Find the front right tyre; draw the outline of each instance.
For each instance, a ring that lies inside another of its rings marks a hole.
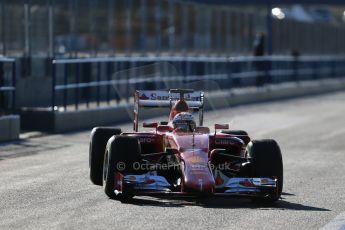
[[[124,176],[130,174],[138,174],[142,173],[134,166],[140,164],[141,159],[140,154],[141,150],[139,141],[135,137],[121,136],[113,136],[108,142],[104,157],[103,172],[103,186],[105,194],[111,199],[124,200],[134,197],[133,196],[130,191],[116,191],[115,184],[115,180],[117,180],[119,176]]]

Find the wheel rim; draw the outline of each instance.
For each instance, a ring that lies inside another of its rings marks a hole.
[[[108,168],[109,162],[108,152],[106,152],[105,155],[104,159],[103,174],[103,181],[106,181],[107,176],[108,172]]]

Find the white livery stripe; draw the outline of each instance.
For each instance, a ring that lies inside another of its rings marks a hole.
[[[137,97],[136,101],[140,107],[168,107],[175,103],[176,101],[180,99],[180,94],[178,93],[170,93],[170,91],[166,90],[167,91],[157,90],[139,90],[141,91],[137,91]],[[186,93],[184,94],[184,98],[189,107],[196,108],[201,108],[203,105],[203,92],[199,91],[194,91],[196,92]]]
[[[148,100],[140,100],[139,102],[139,106],[152,107],[169,107],[171,105],[170,101],[166,101]],[[186,101],[187,105],[190,107],[198,107],[202,106],[202,102],[194,101]],[[171,102],[174,103],[175,101]]]

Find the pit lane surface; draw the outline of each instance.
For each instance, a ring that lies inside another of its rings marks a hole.
[[[220,123],[230,123],[233,128],[245,129],[255,138],[275,138],[280,144],[283,154],[285,179],[282,199],[273,206],[265,207],[256,205],[245,199],[227,199],[221,198],[202,201],[196,201],[192,199],[158,199],[145,197],[135,198],[132,203],[126,204],[108,199],[103,192],[101,187],[92,185],[88,177],[88,150],[89,132],[46,136],[0,145],[0,229],[178,229],[316,229],[324,226],[333,219],[345,211],[345,97],[345,93],[337,93],[327,95],[250,105],[209,112],[205,114],[206,125],[210,126],[216,121]],[[130,130],[132,124],[121,124],[122,129]]]

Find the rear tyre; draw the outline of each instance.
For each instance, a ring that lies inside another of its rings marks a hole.
[[[116,128],[104,127],[97,127],[92,130],[91,134],[89,150],[89,159],[90,179],[93,184],[100,185],[101,187],[102,183],[102,177],[103,167],[104,155],[106,147],[106,145],[108,141],[113,135],[117,135],[121,134],[121,129]]]
[[[115,191],[115,175],[118,173],[125,175],[131,173],[136,174],[140,173],[135,169],[135,165],[140,162],[140,144],[138,140],[134,137],[122,136],[113,136],[108,142],[106,151],[105,153],[103,171],[103,185],[104,191],[109,198],[120,200],[126,200],[132,198],[133,196],[132,194],[126,191],[116,194]]]
[[[252,173],[253,177],[262,177],[277,178],[277,184],[278,188],[277,192],[271,193],[268,197],[258,198],[253,198],[253,201],[258,202],[268,203],[272,203],[276,201],[280,198],[282,192],[283,186],[283,164],[281,152],[280,148],[276,141],[272,140],[256,140],[249,143],[247,149],[248,147],[248,155],[251,159],[251,163]]]

